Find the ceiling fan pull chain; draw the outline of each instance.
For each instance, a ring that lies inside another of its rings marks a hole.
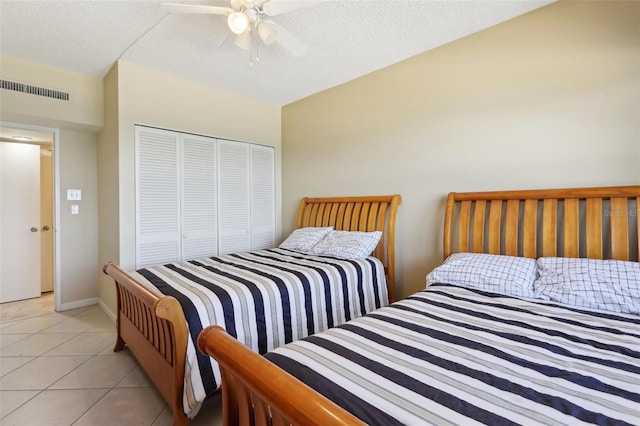
[[[259,44],[257,37],[257,28],[255,32],[254,30],[252,35],[253,39],[253,43],[256,47],[256,62],[259,63]]]
[[[255,42],[254,44],[253,36],[251,39],[250,50],[249,48],[250,54],[250,66],[252,66],[253,68],[254,62],[253,64],[254,48]]]
[[[252,68],[254,64],[253,60],[254,54],[254,46],[255,44],[253,38],[252,36],[249,50],[250,58],[250,65]]]

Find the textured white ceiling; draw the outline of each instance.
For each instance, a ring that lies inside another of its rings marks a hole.
[[[241,94],[276,105],[284,105],[382,68],[548,4],[554,0],[424,0],[410,1],[336,0],[322,2],[272,18],[306,44],[309,51],[302,57],[293,56],[279,45],[260,46],[259,62],[250,67],[249,53],[234,46],[224,17],[211,15],[170,15],[160,7],[162,0],[84,0],[66,1],[0,0],[0,54],[100,78],[104,76],[118,59],[151,68]],[[175,3],[227,6],[227,1],[170,0]]]

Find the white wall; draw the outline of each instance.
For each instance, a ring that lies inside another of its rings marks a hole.
[[[284,235],[293,228],[297,204],[302,196],[315,196],[401,193],[403,200],[398,217],[398,296],[405,296],[423,287],[426,273],[441,261],[444,200],[449,191],[465,191],[640,184],[640,2],[561,1],[345,84],[283,107],[283,211]]]
[[[105,81],[106,116],[105,127],[100,136],[100,153],[100,168],[111,171],[105,174],[105,182],[101,181],[101,215],[117,215],[118,220],[108,219],[115,228],[108,228],[101,222],[100,255],[101,263],[111,260],[118,262],[125,269],[132,270],[135,266],[135,207],[134,124],[143,124],[211,136],[259,143],[276,147],[276,232],[279,236],[281,225],[280,195],[281,180],[280,171],[281,111],[280,107],[214,88],[125,62],[118,62]],[[109,309],[115,310],[115,289],[111,280],[104,276],[100,288],[100,298]],[[109,190],[103,187],[116,184],[119,191]],[[117,170],[117,176],[113,171],[114,166]]]

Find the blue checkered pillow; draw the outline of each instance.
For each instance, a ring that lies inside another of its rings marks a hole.
[[[332,256],[349,259],[363,259],[369,256],[379,243],[382,235],[381,231],[364,232],[356,231],[334,231],[328,233],[324,239],[314,246],[311,252],[311,254]]]
[[[458,285],[464,287],[473,288],[506,295],[529,298],[533,296],[533,284],[537,277],[536,264],[534,259],[510,256],[475,253],[456,253],[449,256],[444,263],[436,268],[428,274],[426,280],[427,286],[434,283],[444,283]]]
[[[313,247],[319,243],[327,234],[333,230],[333,227],[306,227],[295,229],[279,246],[279,248],[293,250],[305,253],[309,253]]]
[[[540,277],[534,284],[534,293],[537,298],[558,302],[574,306],[592,308],[616,312],[640,314],[640,263],[628,261],[570,258],[543,257],[537,260],[537,266]]]

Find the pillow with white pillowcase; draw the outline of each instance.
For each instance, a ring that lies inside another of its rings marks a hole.
[[[350,259],[363,259],[371,255],[371,254],[378,244],[382,235],[381,231],[364,232],[358,231],[337,231],[335,230],[328,233],[323,240],[312,249],[311,254],[324,255]]]
[[[333,227],[305,227],[296,229],[279,245],[279,248],[287,249],[307,253],[309,253],[313,247],[319,243],[329,232],[333,230]]]
[[[520,257],[479,253],[454,253],[447,258],[444,263],[437,267],[428,274],[426,280],[427,286],[437,283],[451,284],[511,296],[529,298],[533,297],[533,284],[537,277],[535,259]]]
[[[537,260],[539,277],[534,284],[534,293],[537,298],[548,300],[579,307],[584,307],[623,313],[640,314],[640,262],[576,258],[542,257]]]

